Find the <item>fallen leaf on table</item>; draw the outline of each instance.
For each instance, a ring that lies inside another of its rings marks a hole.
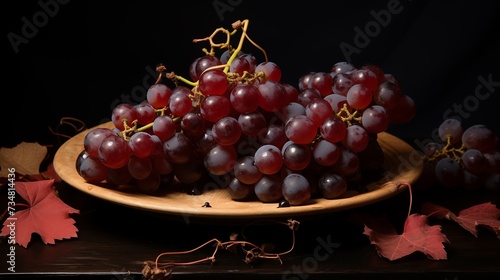
[[[48,151],[47,147],[43,146],[37,143],[22,142],[12,148],[6,148],[4,147],[0,148],[0,177],[7,177],[9,172],[8,169],[11,168],[15,168],[16,172],[23,175],[40,174],[40,166],[43,161],[47,155]]]
[[[441,231],[441,227],[437,225],[429,226],[427,216],[418,214],[412,214],[407,217],[402,234],[398,234],[394,228],[386,218],[377,218],[365,219],[364,234],[369,237],[371,244],[375,245],[378,253],[382,256],[392,261],[411,254],[418,251],[424,253],[429,259],[436,260],[447,260],[447,255],[443,243],[448,241],[447,237]]]
[[[447,219],[455,222],[478,238],[478,227],[480,226],[496,233],[498,238],[500,238],[500,209],[490,202],[475,205],[462,210],[456,215],[450,210],[442,206],[429,202],[422,203],[421,213],[429,215],[441,219]]]
[[[56,190],[53,185],[54,179],[29,182],[16,182],[15,188],[17,193],[27,202],[27,208],[20,210],[20,205],[16,205],[14,214],[4,221],[2,230],[0,236],[7,236],[11,233],[9,225],[15,224],[15,240],[17,244],[26,248],[31,240],[32,233],[38,233],[45,244],[55,244],[55,240],[70,239],[68,238],[77,237],[78,230],[75,226],[75,221],[68,215],[74,213],[79,214],[79,210],[73,208],[64,203],[56,194]]]

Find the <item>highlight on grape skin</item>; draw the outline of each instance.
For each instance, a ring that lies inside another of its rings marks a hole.
[[[197,44],[204,44],[199,56],[188,63],[189,78],[179,76],[165,66],[158,67],[158,80],[148,89],[145,101],[135,105],[118,104],[112,113],[113,129],[94,128],[87,133],[83,152],[78,156],[76,168],[85,181],[112,187],[123,183],[139,193],[153,194],[161,190],[177,191],[176,184],[202,185],[216,176],[228,176],[227,187],[230,197],[239,201],[257,200],[263,203],[276,203],[285,199],[292,208],[310,203],[312,199],[339,199],[351,188],[358,188],[361,179],[371,180],[374,170],[380,171],[378,177],[383,173],[384,155],[377,141],[377,135],[387,130],[392,123],[405,123],[413,118],[416,108],[412,98],[404,94],[397,78],[375,65],[368,64],[357,67],[347,61],[333,62],[331,68],[303,74],[295,85],[285,82],[287,71],[268,58],[264,49],[247,38],[248,20],[244,20],[235,25],[236,30],[218,29],[209,37],[193,40]],[[227,31],[231,39],[225,44],[213,43],[214,35]],[[263,52],[254,54],[245,51],[256,46]],[[483,161],[488,162],[497,158],[485,155]],[[467,140],[472,146],[474,141],[490,140]],[[365,172],[368,165],[371,173]]]

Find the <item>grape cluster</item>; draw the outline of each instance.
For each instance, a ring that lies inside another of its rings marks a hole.
[[[77,160],[77,171],[87,182],[106,182],[112,186],[131,185],[141,192],[152,194],[162,187],[181,185],[183,190],[193,194],[202,193],[205,182],[216,179],[221,187],[228,191],[232,199],[239,201],[256,200],[268,203],[281,202],[285,205],[303,205],[313,197],[332,199],[343,197],[351,183],[358,183],[371,174],[381,171],[384,155],[377,141],[377,134],[386,130],[390,123],[404,123],[412,119],[415,113],[415,104],[409,96],[402,94],[398,80],[375,65],[367,65],[357,68],[346,62],[336,62],[329,71],[308,73],[299,78],[297,87],[281,81],[282,69],[275,63],[267,60],[259,63],[254,55],[228,48],[219,57],[210,52],[192,61],[189,70],[191,81],[171,73],[166,75],[174,86],[160,80],[148,89],[147,99],[138,105],[120,104],[112,111],[113,129],[94,128],[84,138],[84,148]]]
[[[496,191],[500,189],[500,140],[489,127],[482,124],[478,124],[465,128],[459,120],[455,119],[447,119],[442,122],[438,128],[438,134],[441,141],[427,143],[422,150],[424,157],[424,172],[423,177],[446,188],[453,188],[460,187],[466,190],[476,190],[483,188]]]

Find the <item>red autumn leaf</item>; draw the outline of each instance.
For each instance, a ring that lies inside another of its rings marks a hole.
[[[478,226],[480,226],[494,232],[500,239],[500,209],[490,202],[475,205],[460,211],[458,215],[456,215],[450,210],[442,206],[428,202],[422,204],[422,213],[442,219],[447,219],[455,222],[478,238]]]
[[[447,260],[447,255],[443,243],[448,241],[447,237],[441,231],[441,227],[437,225],[432,226],[428,225],[427,216],[418,214],[412,214],[407,217],[404,226],[403,234],[398,234],[394,228],[387,219],[365,220],[373,226],[370,227],[365,224],[363,233],[369,237],[371,244],[375,244],[378,254],[392,261],[411,254],[418,251],[424,253],[429,259],[436,260]]]
[[[45,180],[30,182],[16,182],[15,187],[16,192],[28,203],[27,208],[22,210],[16,209],[12,212],[9,211],[9,217],[4,221],[2,230],[0,236],[7,236],[15,238],[16,243],[26,248],[31,239],[32,233],[38,233],[45,244],[55,244],[55,240],[61,240],[65,238],[77,237],[78,230],[74,225],[75,221],[68,215],[72,213],[79,213],[79,210],[73,208],[64,203],[56,194],[56,189],[53,187],[54,179]],[[15,234],[11,236],[11,229],[15,228]]]

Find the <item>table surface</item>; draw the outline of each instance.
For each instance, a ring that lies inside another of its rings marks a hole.
[[[480,228],[478,238],[451,221],[429,218],[430,224],[440,224],[450,243],[444,243],[448,260],[430,260],[423,253],[417,252],[397,260],[390,261],[378,255],[374,247],[363,233],[363,225],[352,219],[358,215],[387,216],[400,231],[409,207],[409,192],[403,192],[380,202],[353,209],[312,217],[291,218],[301,223],[295,233],[295,246],[291,252],[281,257],[281,262],[275,259],[260,259],[251,265],[244,261],[243,255],[223,249],[216,252],[214,264],[209,262],[174,267],[170,275],[172,279],[279,279],[355,279],[382,276],[387,279],[420,279],[424,276],[429,279],[458,280],[496,277],[500,275],[500,239],[492,232]],[[233,220],[192,220],[174,216],[161,215],[115,204],[87,195],[60,181],[56,185],[61,199],[71,206],[80,210],[80,214],[72,214],[78,229],[78,237],[59,241],[54,245],[44,245],[39,236],[34,233],[27,249],[17,246],[15,273],[8,272],[5,260],[0,263],[0,278],[51,278],[55,276],[71,279],[141,279],[144,261],[154,261],[159,253],[190,250],[214,238],[224,242],[230,240],[231,234],[236,233],[256,245],[272,244],[277,252],[286,252],[292,245],[292,231],[281,224],[284,220],[261,221]],[[500,206],[499,192],[446,190],[437,187],[429,190],[413,190],[412,211],[417,211],[421,202],[428,201],[439,203],[453,211],[488,201]],[[170,258],[180,261],[192,261],[211,256],[214,248],[209,245],[191,253]],[[8,245],[5,239],[1,239],[0,251],[4,257],[8,252]]]

